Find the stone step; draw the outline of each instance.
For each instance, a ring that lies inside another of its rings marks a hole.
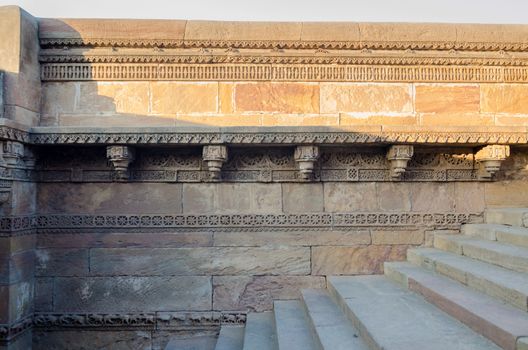
[[[461,230],[463,234],[478,237],[485,239],[524,247],[528,247],[528,228],[524,228],[504,225],[496,224],[467,224],[462,226]]]
[[[326,290],[318,289],[307,289],[302,291],[302,297],[312,330],[315,339],[320,349],[329,350],[368,350],[368,348],[359,336],[359,332],[356,330],[337,305]]]
[[[528,227],[528,208],[494,208],[492,209],[487,209],[485,212],[485,222],[492,224],[501,224],[522,227]]]
[[[242,350],[244,341],[244,326],[222,326],[218,338],[215,348],[215,350]]]
[[[387,276],[412,291],[419,293],[428,301],[453,317],[467,325],[475,331],[489,339],[506,350],[517,350],[517,339],[528,335],[528,313],[522,311],[487,295],[473,290],[455,281],[406,262],[385,263],[384,270]]]
[[[263,312],[259,313],[248,313],[245,329],[244,342],[243,350],[273,350],[277,348],[274,319],[273,312]]]
[[[437,350],[483,350],[500,349],[495,344],[437,308],[418,295],[402,288],[384,276],[367,276],[345,277],[328,277],[329,287],[344,311],[360,332],[362,338],[367,342],[371,349],[398,350],[420,349]]]
[[[462,235],[435,235],[434,240],[434,247],[443,250],[458,254],[520,272],[528,272],[528,248],[525,248],[499,242],[479,239],[474,237]]]
[[[494,265],[440,250],[431,248],[408,249],[407,254],[408,260],[416,265],[435,271],[490,296],[498,298],[524,311],[528,311],[528,275],[523,273],[516,272]]]
[[[296,300],[283,300],[274,302],[274,310],[278,350],[317,350],[304,309],[300,301]]]

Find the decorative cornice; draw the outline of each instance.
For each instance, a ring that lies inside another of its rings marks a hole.
[[[447,41],[321,41],[285,40],[221,40],[143,39],[97,38],[40,38],[40,47],[109,47],[148,48],[204,48],[259,49],[321,49],[344,50],[436,50],[447,51],[451,50],[464,51],[507,51],[520,52],[528,50],[528,43],[524,42],[475,42],[467,41],[461,42]]]
[[[51,132],[53,131],[41,131],[31,132],[30,143],[37,145],[49,145],[86,144],[90,145],[127,144],[131,145],[144,144],[189,145],[223,144],[252,145],[258,144],[267,145],[273,144],[288,145],[311,144],[321,145],[372,144],[390,144],[394,143],[415,144],[455,144],[462,145],[509,144],[526,144],[528,135],[526,132],[502,132],[498,131],[482,132],[465,132],[455,131],[437,132],[433,131],[413,132],[374,131],[370,132],[322,131],[302,131],[294,132],[268,131],[264,130],[243,132],[231,131],[178,131],[155,131],[143,132],[139,130],[135,132],[105,132],[98,130]]]
[[[109,81],[124,81],[128,80],[141,81],[145,80],[218,81],[306,81],[323,82],[328,81],[367,82],[485,82],[493,83],[512,82],[521,83],[528,82],[528,70],[526,66],[452,65],[397,65],[299,64],[254,64],[206,63],[202,64],[126,63],[44,63],[41,67],[41,81],[84,81],[88,80]]]
[[[300,128],[290,131],[270,131],[270,128],[254,128],[250,130],[244,127],[205,130],[195,129],[187,131],[180,128],[172,130],[155,128],[131,130],[127,129],[113,131],[94,128],[79,129],[63,128],[59,131],[55,128],[40,127],[32,129],[28,132],[9,126],[0,126],[0,140],[18,141],[26,144],[41,145],[66,145],[70,144],[109,145],[114,144],[125,145],[158,144],[173,145],[246,144],[251,145],[260,144],[267,145],[271,144],[290,145],[315,144],[319,145],[350,144],[390,144],[394,143],[417,144],[454,144],[458,145],[515,144],[528,144],[528,134],[525,130],[517,132],[508,130],[478,131],[462,131],[456,130],[443,132],[439,131],[381,131],[377,130],[367,131],[352,131],[342,130],[328,131],[327,128]]]

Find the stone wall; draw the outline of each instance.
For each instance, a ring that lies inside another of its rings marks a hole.
[[[4,73],[0,122],[0,349],[28,349],[32,338],[34,349],[83,347],[104,348],[117,342],[125,347],[160,349],[175,335],[183,342],[199,332],[205,347],[213,343],[219,324],[245,322],[245,312],[270,310],[273,299],[298,298],[300,288],[325,287],[327,275],[382,274],[383,261],[404,260],[408,247],[431,244],[433,232],[459,233],[460,224],[482,221],[485,207],[527,206],[528,133],[527,26],[496,26],[342,23],[243,23],[188,21],[35,19],[16,7],[0,8],[0,34],[7,36],[0,44],[0,69]]]
[[[526,127],[528,123],[528,107],[524,102],[528,97],[528,88],[525,84],[448,83],[367,83],[257,82],[102,82],[49,82],[43,84],[43,104],[41,125],[55,126],[190,126],[323,126],[335,128],[357,126],[363,127],[366,132],[371,131],[419,127],[434,129],[447,126],[514,127]]]

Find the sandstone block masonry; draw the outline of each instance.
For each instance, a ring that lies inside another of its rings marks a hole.
[[[455,24],[261,23],[135,20],[37,19],[16,7],[0,8],[0,189],[0,349],[58,349],[103,348],[113,342],[129,348],[164,348],[170,338],[199,332],[213,338],[221,324],[244,324],[246,312],[271,310],[273,299],[298,299],[300,288],[324,288],[330,275],[382,274],[384,262],[405,260],[408,247],[432,246],[434,233],[458,234],[461,224],[482,222],[486,207],[527,206],[528,91],[526,26],[476,26]]]

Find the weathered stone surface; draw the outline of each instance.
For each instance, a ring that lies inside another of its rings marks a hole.
[[[34,307],[36,312],[49,312],[53,311],[53,278],[44,278],[40,277],[35,279],[34,302]]]
[[[193,20],[187,22],[185,30],[185,39],[188,40],[298,40],[302,29],[302,23],[298,22],[258,22],[254,21],[250,22],[220,21],[209,21]]]
[[[35,271],[35,255],[33,250],[27,250],[8,256],[0,257],[0,284],[7,284],[24,281],[33,278]]]
[[[376,193],[377,193],[379,209],[383,211],[411,211],[411,199],[410,195],[413,184],[401,183],[397,183],[381,182],[376,184]]]
[[[215,209],[219,212],[234,213],[244,212],[261,213],[267,213],[278,212],[282,209],[281,196],[281,188],[279,184],[257,184],[253,183],[249,184],[234,184],[222,183],[217,186]],[[186,202],[183,203],[185,207]]]
[[[491,126],[495,124],[495,120],[493,115],[484,115],[476,113],[448,113],[444,114],[432,113],[425,113],[420,115],[420,121],[421,125],[426,126],[477,126],[482,127],[487,126]]]
[[[151,99],[152,113],[157,114],[195,113],[213,113],[218,111],[218,83],[214,82],[210,83],[164,82],[151,82]]]
[[[148,248],[162,247],[169,248],[211,246],[213,241],[212,232],[174,232],[170,233],[156,232],[142,233],[110,232],[108,233],[77,233],[73,234],[69,233],[65,234],[58,233],[46,234],[38,234],[38,248],[123,248],[127,247]]]
[[[183,213],[209,213],[214,211],[215,205],[215,194],[216,186],[213,184],[183,184]]]
[[[113,249],[101,248],[92,249],[90,253],[90,270],[92,274],[105,276],[112,275],[125,275],[129,274],[140,275],[213,275],[281,274],[305,275],[310,273],[310,249],[303,247],[279,247],[275,248],[269,247],[256,248],[234,247],[215,247],[211,248],[157,248],[145,249],[129,248],[125,249],[117,248]]]
[[[300,290],[306,288],[326,288],[326,283],[325,278],[321,276],[215,276],[213,279],[213,310],[248,310],[258,312],[271,310],[273,306],[273,300],[280,299],[296,299],[300,297]]]
[[[446,24],[412,23],[359,23],[360,32],[362,41],[375,42],[395,42],[408,41],[425,42],[444,41],[453,42],[457,38],[455,26]]]
[[[284,212],[292,213],[321,212],[324,210],[323,184],[319,183],[310,184],[296,183],[284,183],[282,186],[282,194],[283,198],[282,200]]]
[[[373,211],[377,210],[377,203],[375,183],[337,183],[327,182],[323,184],[324,190],[324,207],[326,212],[339,212],[362,211]]]
[[[35,249],[36,265],[36,276],[47,276],[51,277],[56,276],[84,276],[88,274],[89,270],[88,261],[89,263],[88,250],[86,249]]]
[[[51,117],[56,118],[62,114],[71,114],[75,112],[75,103],[79,84],[75,82],[50,82],[42,84],[42,93],[41,112],[44,117]]]
[[[176,332],[164,331],[156,331],[152,333],[152,350],[214,350],[218,335],[218,330],[204,330],[202,331],[194,330],[188,331],[180,331]]]
[[[341,245],[345,246],[363,244],[370,244],[371,240],[369,231],[363,230],[340,231],[336,230],[329,231],[321,230],[305,231],[302,230],[298,231],[274,231],[252,232],[214,232],[214,242],[215,246],[278,246],[284,245],[301,246]]]
[[[480,105],[480,90],[478,85],[426,85],[418,84],[415,88],[415,108],[417,112],[430,113],[454,113],[473,112],[478,113]]]
[[[528,107],[525,102],[528,98],[528,87],[523,84],[481,84],[481,112],[498,113],[523,114],[528,114]]]
[[[119,312],[186,311],[194,310],[199,311],[211,310],[211,277],[199,276],[127,277],[115,276],[113,277],[97,277],[77,278],[59,277],[55,278],[54,293],[54,312],[100,312],[104,313]]]
[[[394,116],[366,116],[343,113],[340,113],[339,120],[339,124],[342,126],[369,125],[395,125],[402,126],[400,125],[413,126],[419,124],[419,119],[415,116],[396,115]]]
[[[454,210],[455,203],[454,200],[454,183],[430,183],[413,183],[411,189],[411,202],[413,211],[434,212],[449,212]]]
[[[328,23],[314,22],[303,22],[302,24],[301,41],[360,41],[359,23],[345,22],[333,22],[329,27]]]
[[[234,83],[229,83],[219,82],[219,113],[234,113]]]
[[[103,113],[110,114],[123,113],[145,115],[149,113],[149,86],[147,82],[81,82],[76,93],[75,112],[80,113],[98,114]]]
[[[87,38],[108,39],[112,38],[117,39],[169,39],[173,40],[184,39],[186,20],[158,20],[136,19],[91,19],[81,18],[71,19],[39,18],[39,38]]]
[[[13,181],[12,184],[11,207],[11,215],[30,215],[36,213],[36,202],[37,186],[35,183],[18,181]]]
[[[60,184],[46,183],[38,187],[38,202],[41,213],[141,213],[145,211],[145,203],[149,203],[148,208],[149,213],[180,213],[182,209],[182,184],[147,183],[143,184],[131,183],[106,183]]]
[[[385,245],[396,244],[419,245],[424,243],[424,231],[420,230],[407,230],[403,231],[397,230],[371,230],[372,244],[380,245],[387,244]]]
[[[183,185],[183,211],[186,213],[209,213],[213,212],[224,213],[256,212],[261,213],[274,213],[281,212],[282,206],[281,188],[280,184],[257,184],[253,183],[249,184],[240,183],[236,184],[223,183],[217,184],[193,184],[187,183]]]
[[[32,331],[33,330],[29,329],[22,334],[7,343],[0,344],[0,350],[23,350],[32,349],[32,340],[33,336]]]
[[[389,112],[394,113],[408,113],[413,111],[411,85],[405,84],[365,84],[359,83],[355,84],[345,83],[321,83],[321,113],[352,112],[385,113]]]
[[[317,84],[305,83],[237,83],[235,87],[235,109],[239,112],[267,112],[290,113],[319,113],[319,87]]]
[[[528,207],[528,196],[526,196],[528,189],[528,183],[525,181],[501,181],[499,182],[487,183],[484,185],[486,206],[497,207]]]
[[[312,247],[312,275],[334,275],[379,274],[383,272],[383,262],[388,261],[405,261],[407,245],[371,245],[369,246],[343,247]]]
[[[34,280],[28,280],[8,285],[0,285],[0,323],[9,324],[22,319],[33,313],[33,306],[34,284]]]
[[[484,188],[484,184],[480,183],[460,182],[456,182],[454,191],[455,197],[455,208],[457,212],[466,212],[479,213],[484,211],[485,207]]]
[[[75,330],[45,331],[38,330],[34,332],[33,345],[33,349],[38,350],[46,350],[50,349],[63,350],[85,350],[89,349],[98,350],[108,349],[123,350],[133,349],[142,350],[151,350],[152,337],[151,332],[142,330],[132,331],[112,331],[82,330]]]
[[[313,115],[301,114],[276,114],[266,114],[262,115],[262,126],[267,126],[271,127],[276,126],[338,126],[340,123],[340,119],[339,115],[335,114],[323,114],[325,115],[317,114]]]
[[[174,119],[175,126],[205,126],[203,127],[212,126],[226,127],[237,126],[261,126],[263,116],[258,114],[249,115],[247,114],[230,114],[198,115],[194,115],[177,115]]]

